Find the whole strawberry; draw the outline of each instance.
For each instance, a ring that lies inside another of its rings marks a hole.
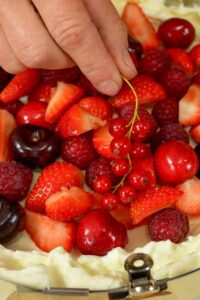
[[[21,164],[13,162],[0,162],[0,195],[4,197],[10,201],[19,201],[26,197],[31,185],[33,175],[32,170],[25,166]]]
[[[150,237],[152,241],[157,241],[170,240],[175,243],[179,243],[182,242],[187,235],[189,231],[189,222],[188,218],[185,214],[178,210],[174,208],[166,208],[151,216],[148,223],[148,229]]]

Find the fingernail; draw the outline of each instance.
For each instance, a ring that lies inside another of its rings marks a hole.
[[[129,53],[125,48],[124,52],[124,56],[123,54],[124,61],[126,65],[131,71],[134,77],[137,73],[137,71],[135,66]]]
[[[99,90],[103,93],[110,96],[113,96],[117,94],[120,88],[120,86],[117,82],[110,80],[106,81],[104,81],[99,84]]]

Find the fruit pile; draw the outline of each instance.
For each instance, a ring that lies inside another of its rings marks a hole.
[[[157,241],[169,239],[175,243],[181,242],[189,233],[189,215],[200,215],[200,181],[199,176],[200,134],[200,44],[191,46],[195,38],[195,28],[186,20],[175,18],[163,22],[156,31],[139,6],[130,2],[125,8],[122,17],[127,25],[129,33],[129,51],[138,71],[138,75],[129,82],[124,78],[122,89],[116,96],[109,98],[97,91],[76,66],[70,69],[50,71],[29,69],[11,77],[1,69],[0,74],[1,83],[0,100],[0,241],[4,243],[11,239],[18,231],[25,229],[39,248],[48,252],[61,245],[69,252],[75,246],[84,254],[104,255],[115,247],[125,247],[128,241],[127,230],[142,224],[148,226],[150,239]],[[33,184],[33,172],[40,170],[38,180]],[[19,203],[25,198],[24,205]]]

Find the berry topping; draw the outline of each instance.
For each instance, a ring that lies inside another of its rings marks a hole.
[[[187,235],[189,231],[189,222],[188,218],[185,214],[174,208],[166,208],[151,216],[148,223],[148,229],[150,237],[152,241],[159,241],[170,240],[175,243],[179,243],[182,242]]]
[[[109,192],[110,192],[110,191],[112,187],[112,183],[110,177],[106,175],[101,175],[99,176],[94,180],[93,185],[93,190],[96,192],[100,194],[105,194]]]
[[[190,50],[189,54],[194,63],[195,63],[196,67],[199,67],[200,65],[200,44],[197,45],[196,45]]]
[[[194,72],[195,68],[194,64],[190,56],[184,49],[176,48],[170,48],[172,49],[168,49],[167,52],[170,56],[173,62],[180,66],[186,73],[191,74]]]
[[[159,125],[161,126],[165,125],[169,123],[178,123],[178,115],[179,105],[177,100],[173,98],[168,98],[164,100],[157,102],[154,106],[152,112],[152,114]]]
[[[29,101],[39,101],[48,103],[53,96],[56,90],[56,88],[55,87],[51,87],[49,84],[41,83],[40,83],[29,96]]]
[[[2,109],[6,110],[12,114],[14,116],[16,115],[19,110],[20,110],[23,105],[21,101],[17,100],[15,101],[14,101],[10,103],[6,103],[0,102],[0,109]]]
[[[121,203],[125,205],[130,205],[133,201],[135,199],[136,193],[135,189],[130,185],[129,184],[125,184],[121,186],[120,186],[118,190],[117,189],[117,194]]]
[[[110,211],[117,207],[120,201],[119,200],[119,199],[117,195],[112,193],[108,193],[108,194],[103,195],[100,200],[100,202],[99,202],[102,207]]]
[[[103,120],[108,120],[112,115],[112,108],[109,102],[103,98],[95,96],[97,97],[92,96],[94,97],[86,97],[80,100],[78,104],[79,104],[81,108],[85,109],[87,111],[91,114]]]
[[[69,68],[65,69],[51,70],[46,70],[42,69],[41,72],[42,81],[52,86],[56,86],[57,84],[57,82],[65,82],[67,83],[74,82],[77,78],[79,74],[79,70],[77,66],[76,66]]]

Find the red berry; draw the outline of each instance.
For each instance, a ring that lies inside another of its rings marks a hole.
[[[100,205],[104,208],[108,210],[111,210],[117,207],[119,203],[119,199],[117,195],[112,193],[107,194],[103,195],[101,199],[100,200]]]
[[[194,63],[195,63],[196,67],[199,67],[200,65],[200,44],[195,45],[190,51],[189,54]]]
[[[130,166],[128,160],[122,159],[117,159],[112,162],[112,173],[117,176],[123,176],[128,173]]]
[[[93,160],[97,158],[97,154],[94,148],[92,140],[92,132],[88,132],[81,135],[72,137],[69,137],[65,139],[62,145],[61,156],[64,160],[70,162],[74,164],[81,169],[86,169]]]
[[[133,53],[135,54],[138,59],[140,59],[142,55],[143,50],[142,45],[139,41],[136,40],[129,36],[128,35],[128,39],[129,45],[128,50],[130,54]]]
[[[122,204],[126,205],[130,205],[133,201],[135,197],[136,193],[135,189],[130,185],[128,184],[124,184],[122,187],[121,185],[117,191],[117,194]]]
[[[114,138],[111,142],[110,148],[111,148],[112,153],[120,157],[124,157],[130,152],[131,148],[131,143],[129,139],[125,137],[117,137],[119,138]]]
[[[79,86],[84,90],[86,95],[91,96],[102,96],[102,95],[92,84],[87,78],[84,74],[80,73],[80,75],[76,82],[78,86]]]
[[[142,190],[146,190],[149,186],[149,177],[147,173],[142,170],[138,171],[132,171],[129,175],[129,182],[134,189],[139,191]]]
[[[189,231],[189,222],[188,218],[185,214],[178,210],[174,208],[165,208],[151,216],[148,223],[148,229],[150,237],[152,241],[161,241],[168,240],[168,239],[175,243],[178,243],[182,242],[187,235]]]
[[[106,175],[102,175],[98,177],[94,180],[93,184],[93,188],[95,192],[102,194],[108,193],[111,190],[112,186],[111,180],[109,176]]]
[[[131,150],[130,155],[132,159],[142,159],[146,157],[150,154],[150,151],[149,147],[145,144],[141,142],[133,142],[131,146]]]
[[[126,123],[124,119],[120,117],[113,119],[110,121],[109,128],[109,132],[110,132],[112,136],[117,137],[123,136],[125,134],[126,130]]]
[[[59,83],[60,81],[68,83],[73,82],[74,82],[77,77],[78,77],[79,73],[80,72],[78,67],[76,66],[73,67],[65,69],[51,70],[46,70],[42,69],[41,72],[42,81],[52,86],[56,86],[58,81]]]
[[[200,72],[198,73],[192,78],[192,82],[195,84],[200,85]]]
[[[15,101],[10,103],[6,103],[0,102],[0,109],[4,109],[6,110],[15,116],[19,110],[23,107],[23,103],[21,101],[17,100]]]
[[[166,47],[171,47],[186,48],[190,46],[190,45],[193,41],[195,37],[195,30],[192,24],[188,21],[183,19],[177,18],[171,18],[161,24],[158,29],[158,35],[161,41],[163,42]]]
[[[152,112],[152,114],[156,120],[159,125],[162,126],[168,123],[178,123],[178,109],[179,107],[178,102],[176,99],[172,98],[168,98],[164,100],[157,102],[154,106]]]
[[[140,120],[136,120],[133,126],[132,133],[131,132],[131,137],[133,140],[134,141],[146,141],[149,137],[151,135],[151,131],[150,126],[148,120],[142,119],[138,119]]]

